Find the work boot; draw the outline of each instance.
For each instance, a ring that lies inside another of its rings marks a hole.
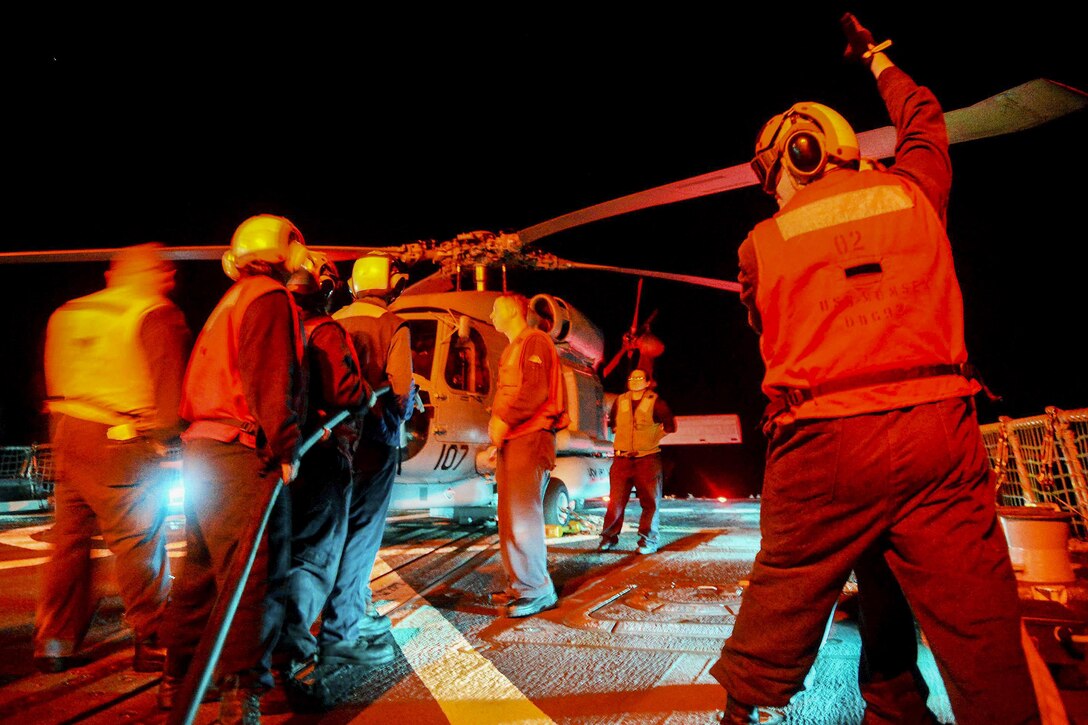
[[[287,667],[282,671],[285,685],[296,686],[303,688],[312,688],[317,667],[317,659],[316,655],[312,655],[304,659],[293,659]]]
[[[74,655],[66,655],[64,656],[37,656],[33,658],[33,664],[38,671],[44,674],[54,674],[64,672],[70,669],[89,665],[91,660],[87,657]]]
[[[375,610],[368,610],[360,619],[358,628],[360,637],[369,640],[389,632],[391,628],[391,622],[388,617],[379,613]]]
[[[725,709],[723,716],[720,722],[723,725],[759,725],[760,721],[758,709],[754,706],[739,702],[731,697],[727,697]]]
[[[318,684],[318,677],[326,674],[319,671],[317,658],[314,654],[309,657],[301,660],[292,660],[288,668],[282,670],[284,687],[288,702],[295,712],[303,712],[320,711],[325,709],[325,704],[319,699]]]
[[[174,706],[175,700],[184,680],[184,675],[173,675],[164,673],[157,692],[157,703],[159,708],[163,710],[172,710]]]
[[[166,654],[166,648],[159,644],[157,636],[152,636],[136,642],[133,661],[133,671],[146,673],[163,671]]]
[[[157,703],[159,708],[163,710],[172,710],[184,680],[184,676],[174,676],[164,674],[157,692]],[[208,685],[201,699],[202,704],[219,701],[221,697],[220,691],[214,682]]]
[[[159,708],[163,710],[172,710],[187,673],[191,660],[191,656],[185,656],[171,655],[168,649],[163,668],[163,675],[157,693],[157,703]],[[206,689],[201,701],[205,703],[217,701],[220,697],[219,689],[213,681]]]
[[[163,676],[157,694],[157,702],[160,709],[167,710],[172,710],[177,694],[180,689],[192,659],[192,655],[179,655],[167,649],[163,670]]]
[[[260,705],[261,692],[242,686],[237,676],[229,676],[224,679],[222,686],[218,720],[218,725],[260,725],[261,720]]]
[[[377,667],[390,663],[395,659],[396,651],[395,641],[390,631],[375,637],[369,638],[360,637],[355,642],[341,643],[331,646],[323,647],[318,658],[321,664]]]
[[[35,641],[33,661],[34,667],[40,672],[47,674],[61,673],[73,668],[80,667],[90,664],[90,658],[82,655],[76,655],[74,651],[76,647],[72,642],[53,638]]]
[[[557,604],[557,593],[553,590],[538,597],[523,597],[515,600],[509,603],[506,608],[506,617],[517,618],[531,616],[553,607]]]

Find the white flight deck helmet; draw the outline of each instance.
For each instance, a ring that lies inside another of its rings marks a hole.
[[[292,222],[284,217],[268,214],[260,214],[247,219],[239,225],[232,236],[230,248],[221,258],[224,271],[230,279],[237,280],[241,275],[241,270],[251,263],[258,261],[276,265],[281,264],[289,274],[302,267],[307,258],[307,250],[302,234]]]
[[[829,162],[857,168],[860,161],[860,150],[856,134],[844,117],[827,106],[812,102],[802,102],[794,105],[785,112],[772,117],[762,128],[757,136],[755,154],[751,164],[764,191],[774,195],[780,170],[784,168],[799,184],[806,184],[823,175]]]
[[[301,266],[291,274],[286,283],[287,288],[294,294],[304,298],[320,294],[323,304],[327,304],[339,281],[339,274],[334,264],[330,262],[325,254],[310,250]]]
[[[408,280],[408,275],[401,272],[392,256],[382,252],[371,252],[356,260],[348,284],[349,289],[356,298],[371,296],[385,298],[399,294]]]

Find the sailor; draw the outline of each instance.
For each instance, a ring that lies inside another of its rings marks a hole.
[[[405,321],[388,309],[408,280],[388,254],[371,253],[355,261],[348,287],[355,301],[332,314],[346,332],[358,358],[364,383],[371,390],[389,387],[356,421],[360,435],[352,459],[352,479],[348,498],[347,531],[331,591],[322,613],[322,623],[316,638],[316,666],[295,675],[304,687],[324,689],[314,693],[320,703],[331,707],[356,683],[352,668],[374,668],[391,662],[397,653],[389,619],[374,607],[369,581],[379,551],[399,462],[403,424],[412,415],[415,394],[409,330]]]
[[[355,416],[325,432],[325,438],[310,449],[301,460],[298,478],[290,487],[292,519],[292,554],[282,635],[276,653],[288,677],[303,676],[316,664],[317,642],[310,629],[320,616],[333,587],[347,535],[348,496],[351,484],[351,462],[358,436]],[[341,325],[328,314],[328,303],[338,283],[338,271],[322,254],[311,252],[306,263],[288,279],[287,286],[300,310],[306,335],[305,360],[308,381],[305,429],[312,430],[341,410],[359,408],[370,392],[361,375],[355,350]]]
[[[303,338],[299,313],[284,283],[308,258],[302,234],[290,220],[267,213],[248,218],[237,227],[222,261],[225,273],[235,281],[213,310],[198,337],[185,376],[181,416],[191,424],[184,435],[186,558],[171,595],[164,640],[168,647],[166,667],[159,692],[159,705],[168,710],[202,637],[205,633],[216,597],[225,585],[229,564],[240,548],[239,534],[247,529],[281,479],[287,485],[296,477],[304,394]],[[271,509],[264,534],[257,543],[252,567],[219,659],[220,723],[260,722],[260,695],[272,687],[271,654],[282,625],[291,528],[288,496],[279,495]]]
[[[140,672],[161,671],[165,653],[158,640],[171,580],[163,530],[166,512],[164,483],[159,465],[184,426],[176,411],[192,336],[181,311],[166,295],[174,288],[174,266],[162,256],[161,245],[150,243],[122,249],[111,261],[105,289],[66,303],[50,317],[46,334],[45,371],[56,472],[53,553],[44,569],[34,643],[34,663],[41,672],[60,672],[87,661],[78,654],[95,610],[91,555],[92,540],[99,531],[116,560],[115,571],[127,621],[136,632],[134,669]]]
[[[723,723],[756,723],[755,705],[784,706],[802,686],[833,608],[852,570],[858,579],[862,652],[859,680],[869,722],[932,722],[925,683],[917,667],[916,619],[942,672],[957,723],[1027,723],[1040,718],[1020,637],[1019,602],[1008,548],[996,517],[993,476],[981,438],[973,398],[980,387],[967,363],[962,300],[945,223],[952,174],[944,118],[936,98],[895,65],[851,14],[841,19],[848,40],[847,55],[868,65],[897,131],[896,163],[889,170],[861,158],[855,132],[841,115],[821,103],[801,102],[769,120],[758,134],[753,165],[764,190],[776,198],[780,211],[754,228],[739,249],[741,293],[766,366],[762,390],[770,400],[763,428],[769,439],[762,493],[761,544],[733,631],[711,671],[728,693]]]
[[[493,601],[504,603],[507,617],[525,617],[556,606],[557,594],[548,571],[542,494],[550,471],[556,464],[556,432],[569,423],[563,403],[558,355],[552,338],[527,324],[528,302],[523,295],[505,294],[495,299],[490,317],[496,329],[511,341],[500,356],[497,387],[488,428],[490,441],[497,451],[498,527],[502,565],[508,581],[507,591],[492,596]]]
[[[627,390],[613,401],[608,421],[614,435],[614,457],[610,469],[610,493],[598,550],[607,551],[616,547],[623,526],[625,510],[633,487],[641,507],[641,513],[638,530],[638,553],[646,555],[655,553],[659,545],[659,517],[658,506],[663,492],[663,478],[659,442],[665,435],[676,430],[675,418],[666,403],[652,388],[654,384],[643,369],[634,369],[627,378]]]

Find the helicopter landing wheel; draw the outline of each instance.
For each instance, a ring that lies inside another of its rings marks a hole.
[[[572,504],[568,490],[564,482],[556,478],[550,478],[544,493],[543,504],[545,524],[565,526],[569,523]]]

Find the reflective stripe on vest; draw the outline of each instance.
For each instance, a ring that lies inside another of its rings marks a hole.
[[[617,455],[632,454],[639,456],[660,452],[659,442],[664,435],[663,425],[654,421],[653,412],[657,394],[647,391],[643,395],[637,406],[633,406],[633,397],[631,392],[626,392],[617,397],[617,405],[614,440],[614,448]]]
[[[303,359],[301,323],[297,309],[285,286],[270,277],[259,275],[243,277],[229,289],[209,317],[196,341],[186,372],[180,409],[181,417],[192,423],[183,435],[183,439],[206,438],[228,442],[237,439],[252,448],[255,439],[252,433],[259,427],[256,418],[248,408],[237,362],[240,354],[238,334],[247,309],[257,299],[269,293],[282,293],[290,305],[294,320],[298,321],[294,333],[296,360],[301,367]],[[260,355],[262,351],[245,351],[245,355]]]
[[[562,388],[560,384],[560,365],[557,352],[551,339],[545,332],[527,327],[503,351],[500,357],[497,388],[492,407],[495,414],[502,417],[516,398],[521,387],[523,371],[521,365],[522,352],[525,344],[531,336],[538,336],[547,341],[546,347],[551,359],[551,376],[549,382],[548,397],[532,417],[511,429],[507,434],[506,439],[518,437],[535,431],[557,429],[567,426]]]
[[[139,335],[141,324],[147,313],[170,304],[164,297],[144,294],[132,286],[115,286],[69,301],[52,314],[47,327],[45,354],[45,379],[50,411],[112,426],[154,419],[156,415],[154,392],[149,368]]]
[[[884,171],[836,172],[800,190],[780,213],[756,226],[752,234],[758,267],[757,305],[764,323],[759,345],[766,369],[762,390],[773,401],[791,389],[834,388],[834,381],[891,371],[966,363],[962,301],[946,231],[926,197],[913,183]],[[792,407],[796,418],[836,417],[896,408],[976,393],[978,385],[952,373],[882,382],[821,394]]]

